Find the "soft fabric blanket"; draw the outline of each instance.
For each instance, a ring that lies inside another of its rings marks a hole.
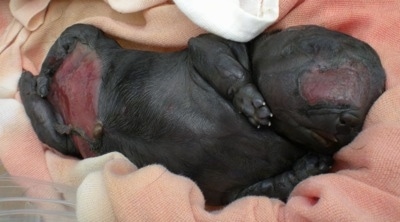
[[[400,221],[400,92],[400,1],[344,0],[280,0],[279,4],[275,1],[226,1],[224,5],[215,1],[204,1],[204,7],[198,7],[200,1],[135,0],[130,1],[114,0],[102,1],[60,0],[0,1],[0,159],[10,174],[57,182],[77,187],[77,216],[80,221]],[[247,41],[265,29],[283,28],[300,24],[316,24],[350,34],[367,42],[376,49],[381,58],[387,74],[387,90],[374,105],[369,113],[363,130],[355,140],[335,155],[335,165],[331,173],[310,178],[297,185],[287,203],[265,197],[248,197],[240,199],[220,209],[206,209],[201,192],[194,182],[184,177],[173,174],[160,165],[153,165],[138,169],[121,154],[113,153],[83,160],[79,160],[56,153],[39,142],[18,98],[17,81],[23,69],[38,73],[42,61],[49,48],[64,29],[73,23],[87,23],[95,25],[117,39],[123,47],[149,50],[168,51],[184,48],[189,38],[208,31],[239,41]],[[28,189],[26,194],[42,198],[54,194]]]

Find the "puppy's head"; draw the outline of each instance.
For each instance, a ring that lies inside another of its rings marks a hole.
[[[350,36],[317,26],[298,26],[270,34],[265,34],[257,38],[251,46],[252,72],[260,90],[273,113],[272,126],[278,133],[293,141],[319,152],[332,153],[349,143],[361,130],[366,115],[373,102],[384,92],[385,74],[379,58],[375,51],[367,44]]]

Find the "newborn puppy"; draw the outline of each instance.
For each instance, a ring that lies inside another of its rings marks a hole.
[[[327,172],[332,164],[331,155],[354,138],[361,129],[366,114],[371,105],[384,90],[385,76],[377,54],[368,45],[349,36],[314,26],[296,27],[272,34],[264,34],[247,44],[229,41],[213,35],[204,35],[191,39],[187,49],[178,52],[162,53],[124,49],[98,29],[89,25],[77,24],[65,30],[49,51],[38,76],[24,71],[19,84],[22,101],[36,133],[41,141],[65,154],[81,157],[89,157],[113,151],[120,151],[139,167],[155,163],[163,164],[172,172],[190,177],[200,186],[208,205],[225,204],[245,195],[264,195],[285,200],[295,185],[309,176]]]

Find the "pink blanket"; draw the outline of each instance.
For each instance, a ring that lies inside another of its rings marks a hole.
[[[84,1],[39,0],[25,1],[12,0],[9,5],[7,1],[0,1],[0,160],[12,175],[27,176],[57,182],[77,187],[77,216],[80,221],[308,221],[400,221],[400,109],[400,1],[344,0],[280,0],[279,5],[279,19],[269,28],[282,28],[299,24],[316,24],[348,33],[367,42],[376,49],[381,58],[387,74],[387,90],[374,105],[369,113],[363,130],[355,140],[335,155],[335,166],[331,173],[307,179],[296,187],[287,203],[264,197],[248,197],[240,199],[220,209],[206,209],[203,196],[196,184],[187,178],[173,174],[160,165],[153,165],[138,169],[121,154],[113,153],[80,161],[54,152],[41,144],[34,133],[18,98],[17,82],[23,68],[37,74],[45,54],[63,29],[74,23],[87,23],[96,25],[115,38],[125,47],[130,48],[169,51],[185,47],[187,39],[209,30],[207,24],[201,28],[194,23],[174,4],[165,0],[154,1],[138,0],[134,6],[112,5],[119,2],[126,3],[130,1],[116,1],[108,0],[109,4],[100,0]],[[115,10],[134,9],[125,14]],[[30,195],[43,195],[30,190]],[[225,8],[220,8],[221,16]]]

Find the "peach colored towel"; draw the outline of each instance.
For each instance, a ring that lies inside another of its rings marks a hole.
[[[160,1],[156,4],[142,3],[142,11],[123,14],[112,9],[107,3],[100,1],[70,1],[23,0],[10,2],[10,11],[6,0],[0,2],[0,159],[11,174],[53,181],[77,187],[77,213],[79,221],[400,221],[400,65],[400,1],[346,0],[302,0],[280,0],[278,21],[271,28],[282,28],[299,24],[316,24],[342,31],[369,42],[378,51],[388,75],[387,90],[374,105],[368,116],[362,133],[350,144],[335,155],[336,163],[332,173],[309,178],[296,187],[287,203],[264,197],[245,197],[217,210],[205,210],[204,199],[199,189],[191,180],[171,173],[158,164],[138,169],[118,152],[80,161],[58,154],[44,147],[37,139],[18,99],[16,84],[22,68],[37,73],[48,49],[63,29],[72,24],[80,22],[94,24],[116,38],[124,47],[165,51],[183,48],[189,38],[205,31],[192,22],[173,4],[168,1]],[[30,195],[40,195],[30,190]],[[137,2],[158,2],[142,0]]]

